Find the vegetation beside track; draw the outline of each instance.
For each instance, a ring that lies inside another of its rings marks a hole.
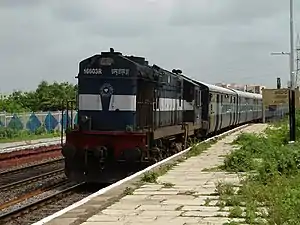
[[[289,128],[287,119],[273,124],[262,134],[257,135],[253,134],[241,134],[232,144],[237,145],[239,148],[227,156],[221,169],[232,172],[246,172],[247,176],[244,180],[238,192],[234,192],[234,188],[228,184],[220,184],[219,187],[221,195],[220,205],[232,207],[230,212],[232,217],[244,217],[246,223],[251,224],[299,224],[300,218],[300,145],[299,141],[300,127],[300,113],[297,113],[296,118],[298,140],[293,144],[289,144]]]
[[[59,83],[55,82],[51,84],[43,80],[38,86],[36,90],[27,92],[15,91],[4,98],[0,98],[0,112],[14,113],[29,112],[37,112],[54,111],[58,111],[62,109],[62,101],[71,100],[75,100],[76,93],[77,89],[77,85],[74,85],[67,82]]]
[[[21,130],[8,128],[4,127],[0,127],[0,143],[6,143],[22,141],[33,140],[41,139],[46,138],[51,138],[58,137],[60,136],[60,132],[56,131],[47,132],[45,128],[43,127],[38,128],[35,132],[32,132],[28,130]]]
[[[71,100],[75,100],[76,93],[77,89],[77,85],[74,85],[67,82],[59,83],[55,82],[51,84],[43,80],[34,91],[25,92],[19,91],[15,91],[8,95],[0,98],[0,113],[1,117],[0,126],[0,143],[22,141],[45,138],[59,137],[59,132],[51,131],[53,132],[47,132],[43,126],[32,132],[29,130],[21,128],[13,125],[8,127],[2,127],[4,123],[3,117],[5,121],[6,114],[12,114],[27,113],[38,112],[59,111],[63,109],[62,101]],[[75,110],[75,104],[72,109]]]

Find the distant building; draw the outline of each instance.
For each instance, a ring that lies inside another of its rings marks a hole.
[[[266,88],[265,86],[257,85],[246,85],[246,91],[251,93],[262,94],[262,89]]]
[[[220,87],[229,88],[237,90],[243,91],[247,90],[245,88],[245,85],[238,84],[232,83],[233,84],[223,83],[216,83],[215,85]]]
[[[228,88],[228,85],[230,84],[224,83],[217,83],[214,85],[221,87]]]

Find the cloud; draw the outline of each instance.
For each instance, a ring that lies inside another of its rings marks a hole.
[[[218,27],[226,25],[238,26],[249,25],[254,22],[259,21],[277,16],[284,12],[288,8],[288,4],[282,1],[273,1],[272,3],[268,0],[260,1],[262,0],[254,0],[250,1],[246,0],[228,0],[224,1],[220,0],[200,0],[189,0],[187,1],[175,0],[173,6],[173,13],[170,20],[170,24],[177,26],[218,26]]]
[[[0,24],[2,29],[0,33],[0,59],[1,81],[0,92],[8,92],[14,89],[28,90],[35,89],[38,83],[43,79],[50,81],[64,81],[77,82],[74,78],[78,72],[78,63],[83,59],[97,53],[107,50],[111,47],[126,54],[146,57],[149,61],[168,69],[181,68],[187,76],[194,77],[201,81],[212,83],[223,82],[257,83],[271,86],[275,86],[277,76],[283,77],[283,85],[288,78],[288,57],[278,57],[270,56],[271,51],[289,51],[289,6],[287,2],[276,0],[225,0],[165,0],[161,1],[155,0],[84,0],[57,0],[47,1],[29,0],[25,1],[3,0],[0,3]],[[295,16],[297,21],[300,10],[300,2],[295,1]],[[297,22],[295,28],[299,31],[299,26]]]

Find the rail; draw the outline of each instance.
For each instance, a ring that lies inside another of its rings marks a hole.
[[[38,168],[39,167],[44,166],[58,162],[62,161],[65,159],[62,157],[57,159],[47,161],[42,163],[30,165],[30,166],[23,167],[15,169],[5,171],[1,172],[0,171],[0,176],[4,176],[4,175],[17,173],[23,170]]]
[[[0,186],[0,190],[6,190],[13,187],[17,187],[23,185],[24,185],[33,181],[36,181],[59,174],[64,172],[64,169],[57,169],[57,170],[46,173],[32,177],[18,181],[4,185],[2,185]]]
[[[25,214],[33,208],[37,208],[37,207],[47,203],[53,201],[61,196],[66,195],[69,193],[73,193],[71,192],[73,191],[84,184],[85,183],[78,183],[80,184],[76,184],[70,187],[68,187],[58,192],[42,198],[31,202],[16,209],[10,211],[1,215],[0,216],[0,222],[3,221],[3,222],[6,221],[11,220],[11,218],[20,216],[21,214]],[[59,187],[57,186],[62,186],[62,184],[65,184],[69,181],[63,181],[62,183],[52,186],[52,188]]]

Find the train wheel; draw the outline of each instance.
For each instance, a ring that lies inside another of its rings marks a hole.
[[[154,161],[153,160],[157,162],[163,159],[162,153],[160,149],[156,147],[155,147],[151,149],[150,152],[150,161]]]

